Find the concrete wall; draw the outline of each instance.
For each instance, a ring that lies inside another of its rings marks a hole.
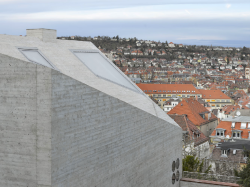
[[[154,187],[179,186],[179,181],[172,185],[172,162],[181,157],[181,145],[182,133],[181,129],[124,102],[103,93],[79,82],[58,72],[52,71],[52,186],[69,187],[88,186],[101,187],[105,186],[110,187],[131,187],[150,186]]]
[[[56,30],[48,29],[27,29],[26,31],[26,35],[29,37],[36,37],[46,42],[47,41],[51,42],[57,38],[57,32]]]
[[[208,157],[206,158],[208,158],[211,153],[210,152],[210,146],[208,141],[205,142],[195,147],[195,149],[197,157],[202,158]]]
[[[215,121],[212,121],[208,123],[201,126],[200,129],[201,130],[204,135],[205,133],[205,136],[209,137],[213,131],[217,126],[218,124],[218,120],[213,120]]]
[[[17,187],[58,187],[101,186],[116,187],[165,186],[179,186],[179,181],[172,185],[172,162],[181,157],[181,148],[182,130],[178,126],[170,124],[163,120],[164,116],[156,117],[125,102],[103,93],[58,72],[45,67],[6,56],[0,55],[0,141],[0,186]],[[160,108],[155,106],[158,115]],[[180,166],[179,171],[183,171]]]
[[[51,82],[49,74],[51,70],[42,66],[38,66],[32,63],[22,61],[0,54],[0,134],[1,132],[0,138],[1,142],[0,147],[0,158],[1,162],[0,167],[0,186],[17,187],[44,187],[50,186],[51,180],[51,165],[49,161],[50,159],[51,146],[50,139],[50,112],[49,112],[51,97],[49,82]]]

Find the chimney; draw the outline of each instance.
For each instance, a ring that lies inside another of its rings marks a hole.
[[[40,39],[42,40],[40,41],[49,42],[55,42],[57,37],[57,31],[52,29],[47,29],[42,28],[38,29],[26,29],[26,33],[27,37],[36,37]]]

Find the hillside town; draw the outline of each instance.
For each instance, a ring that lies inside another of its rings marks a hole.
[[[140,40],[136,38],[124,39],[117,37],[57,37],[57,29],[26,29],[26,36],[21,36],[0,34],[0,109],[1,149],[0,186],[69,186],[75,187],[82,186],[95,187],[110,186],[163,187],[167,186],[180,187],[217,186],[239,187],[242,181],[250,170],[250,115],[249,78],[250,74],[249,55],[249,48],[228,48],[208,46],[196,46]]]
[[[165,112],[183,129],[183,156],[191,154],[194,154],[200,158],[207,160],[207,165],[212,165],[212,172],[223,175],[233,175],[233,170],[246,164],[247,157],[243,155],[243,147],[249,147],[250,143],[250,88],[249,84],[250,76],[250,49],[245,47],[241,48],[213,46],[201,46],[177,44],[170,42],[160,42],[145,40],[139,40],[136,38],[102,37],[86,37],[73,36],[69,37],[59,37],[59,39],[66,40],[77,40],[90,41],[126,75]],[[225,165],[225,161],[232,163],[229,165]]]

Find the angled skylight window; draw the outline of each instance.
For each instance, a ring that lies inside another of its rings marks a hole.
[[[130,89],[139,93],[141,93],[136,86],[134,86],[132,82],[112,63],[111,63],[97,50],[86,51],[82,50],[71,50],[82,62],[85,65],[97,76],[101,78],[105,79],[122,86]]]
[[[39,64],[53,69],[57,69],[56,68],[42,53],[36,48],[18,48],[21,53],[30,61],[34,63]]]

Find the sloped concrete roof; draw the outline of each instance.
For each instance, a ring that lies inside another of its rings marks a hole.
[[[40,38],[33,36],[22,36],[0,35],[0,53],[8,56],[28,62],[30,61],[18,50],[18,47],[34,48],[35,47],[45,55],[48,60],[52,62],[60,72],[100,91],[125,102],[142,110],[167,121],[168,122],[173,124],[180,129],[179,125],[164,112],[149,98],[141,91],[141,93],[137,93],[131,90],[118,85],[109,81],[99,78],[88,69],[69,49],[95,50],[99,50],[90,42],[82,41],[60,40],[53,39],[44,41]]]

